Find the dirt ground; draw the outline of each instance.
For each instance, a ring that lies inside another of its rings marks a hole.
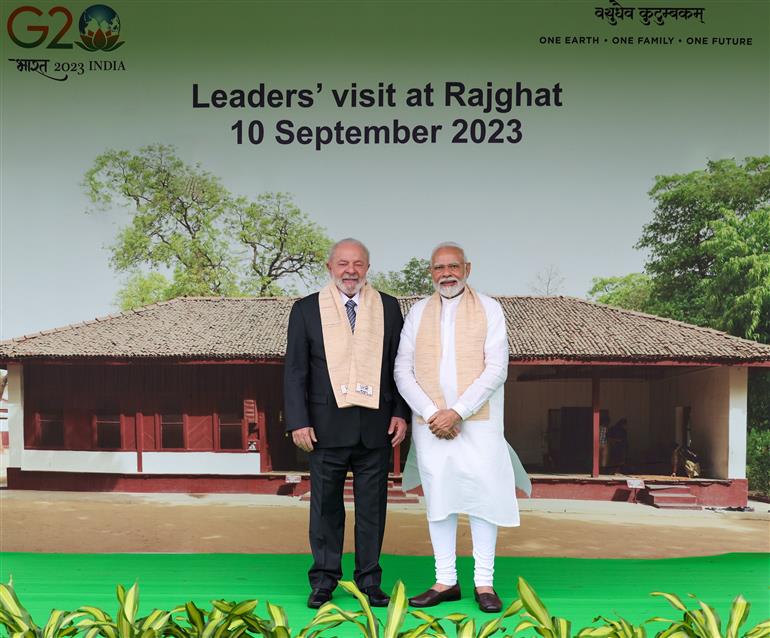
[[[0,490],[0,552],[160,552],[309,553],[307,538],[308,504],[294,497],[247,495],[219,495],[43,492]],[[699,511],[662,511],[643,505],[586,501],[521,500],[521,527],[499,530],[498,556],[534,556],[650,558],[707,555],[729,552],[770,552],[770,516],[768,504],[754,503],[755,512]],[[431,555],[423,504],[390,506],[383,551],[390,554]],[[467,521],[462,521],[458,536],[458,551],[462,556],[470,553],[470,535]],[[345,551],[353,551],[353,509],[348,510]]]

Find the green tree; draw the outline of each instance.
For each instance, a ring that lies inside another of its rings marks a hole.
[[[117,303],[121,310],[125,311],[170,299],[175,296],[172,290],[172,285],[166,277],[160,273],[154,272],[147,273],[139,272],[133,272],[117,294]]]
[[[651,222],[645,225],[637,247],[649,251],[645,271],[652,279],[651,298],[654,310],[658,314],[700,325],[713,325],[714,316],[708,302],[709,294],[705,289],[707,281],[713,274],[712,269],[715,257],[713,251],[704,249],[704,243],[714,235],[713,222],[724,218],[724,209],[733,211],[740,220],[751,212],[770,205],[770,156],[746,158],[742,165],[733,159],[709,161],[705,170],[667,176],[658,176],[649,194],[656,204]]]
[[[713,221],[710,225],[712,236],[703,243],[704,252],[711,260],[711,270],[708,277],[704,278],[706,298],[705,308],[711,319],[711,326],[732,334],[759,341],[770,342],[770,207],[749,212],[743,218],[731,211],[725,211],[722,219]]]
[[[712,275],[706,279],[706,308],[712,318],[712,326],[736,335],[770,344],[770,207],[749,212],[743,219],[731,211],[725,211],[724,219],[712,222],[713,236],[704,243],[704,249],[712,259]],[[751,428],[759,430],[770,430],[770,369],[753,369],[749,371],[748,394],[748,422]],[[767,462],[764,466],[764,490],[767,490]],[[757,459],[753,463],[759,468]]]
[[[198,165],[190,165],[178,157],[173,146],[150,145],[134,153],[123,150],[109,150],[98,156],[85,176],[85,189],[96,211],[116,204],[130,211],[130,222],[121,229],[111,248],[111,265],[117,272],[129,274],[124,287],[118,294],[118,302],[123,309],[180,296],[201,296],[278,295],[292,289],[297,280],[308,284],[322,269],[330,242],[323,229],[308,218],[285,193],[264,193],[255,201],[233,196],[216,177]],[[160,272],[171,273],[167,280]]]
[[[310,220],[294,203],[287,193],[264,193],[253,204],[240,199],[230,222],[230,226],[239,242],[248,248],[248,255],[245,266],[244,289],[259,296],[280,295],[284,290],[277,283],[293,275],[306,284],[316,281],[324,272],[324,265],[332,244],[322,228]]]
[[[592,279],[592,286],[587,295],[589,299],[605,304],[642,312],[647,312],[650,308],[651,280],[649,276],[643,273],[631,273],[625,276],[611,277],[596,277]]]
[[[392,295],[403,296],[424,296],[434,293],[434,287],[430,271],[430,262],[426,259],[412,257],[401,270],[384,273],[374,273],[367,278],[376,289]]]
[[[130,209],[131,222],[121,230],[111,249],[111,265],[116,271],[133,273],[144,266],[153,269],[168,268],[174,272],[173,286],[175,295],[226,295],[237,294],[236,278],[227,240],[222,233],[221,220],[233,207],[233,199],[217,178],[198,166],[190,166],[176,156],[173,148],[161,145],[143,147],[136,155],[126,151],[109,150],[98,156],[85,178],[86,192],[97,209],[117,204]]]

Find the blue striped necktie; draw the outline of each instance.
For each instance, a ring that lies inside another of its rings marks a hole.
[[[351,326],[351,329],[354,333],[355,328],[356,318],[356,310],[355,312],[356,303],[350,298],[345,305],[348,318]]]

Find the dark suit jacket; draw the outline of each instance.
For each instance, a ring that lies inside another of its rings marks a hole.
[[[393,375],[394,362],[399,343],[403,320],[398,302],[394,297],[381,293],[384,313],[384,329],[379,408],[375,410],[356,406],[341,409],[337,407],[327,367],[317,292],[295,302],[290,315],[284,378],[285,419],[287,432],[312,425],[318,440],[317,448],[355,446],[361,441],[368,448],[384,447],[391,443],[387,434],[391,416],[408,418],[408,407],[396,388]]]

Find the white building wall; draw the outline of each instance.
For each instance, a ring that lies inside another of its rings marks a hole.
[[[512,366],[505,389],[505,436],[517,452],[523,463],[541,464],[546,446],[545,438],[547,429],[549,410],[565,407],[591,407],[591,380],[582,379],[515,382],[516,368]],[[627,418],[629,463],[638,463],[647,460],[650,439],[649,396],[649,385],[645,380],[601,380],[600,385],[600,407],[609,411],[611,424],[623,417]]]
[[[199,452],[142,452],[143,474],[225,475],[259,474],[260,462],[259,453]],[[21,469],[27,471],[42,471],[130,474],[140,474],[137,470],[137,453],[133,451],[116,452],[112,451],[31,450],[23,450]]]
[[[690,406],[692,447],[699,456],[703,475],[712,478],[745,478],[746,432],[746,403],[747,369],[724,366],[720,366],[685,373],[653,382],[650,394],[650,414],[654,424],[652,437],[661,448],[671,450],[676,439],[676,408]]]
[[[260,472],[260,454],[255,452],[247,453],[207,452],[143,452],[143,474],[180,474],[199,475],[203,474],[224,475],[241,475],[248,474],[253,475]]]
[[[9,445],[8,468],[21,468],[21,458],[24,445],[24,408],[23,367],[20,363],[9,363],[7,368],[8,376],[7,390],[8,394],[8,417]]]
[[[21,469],[25,471],[100,473],[137,474],[137,452],[50,450],[27,449],[23,450]]]

